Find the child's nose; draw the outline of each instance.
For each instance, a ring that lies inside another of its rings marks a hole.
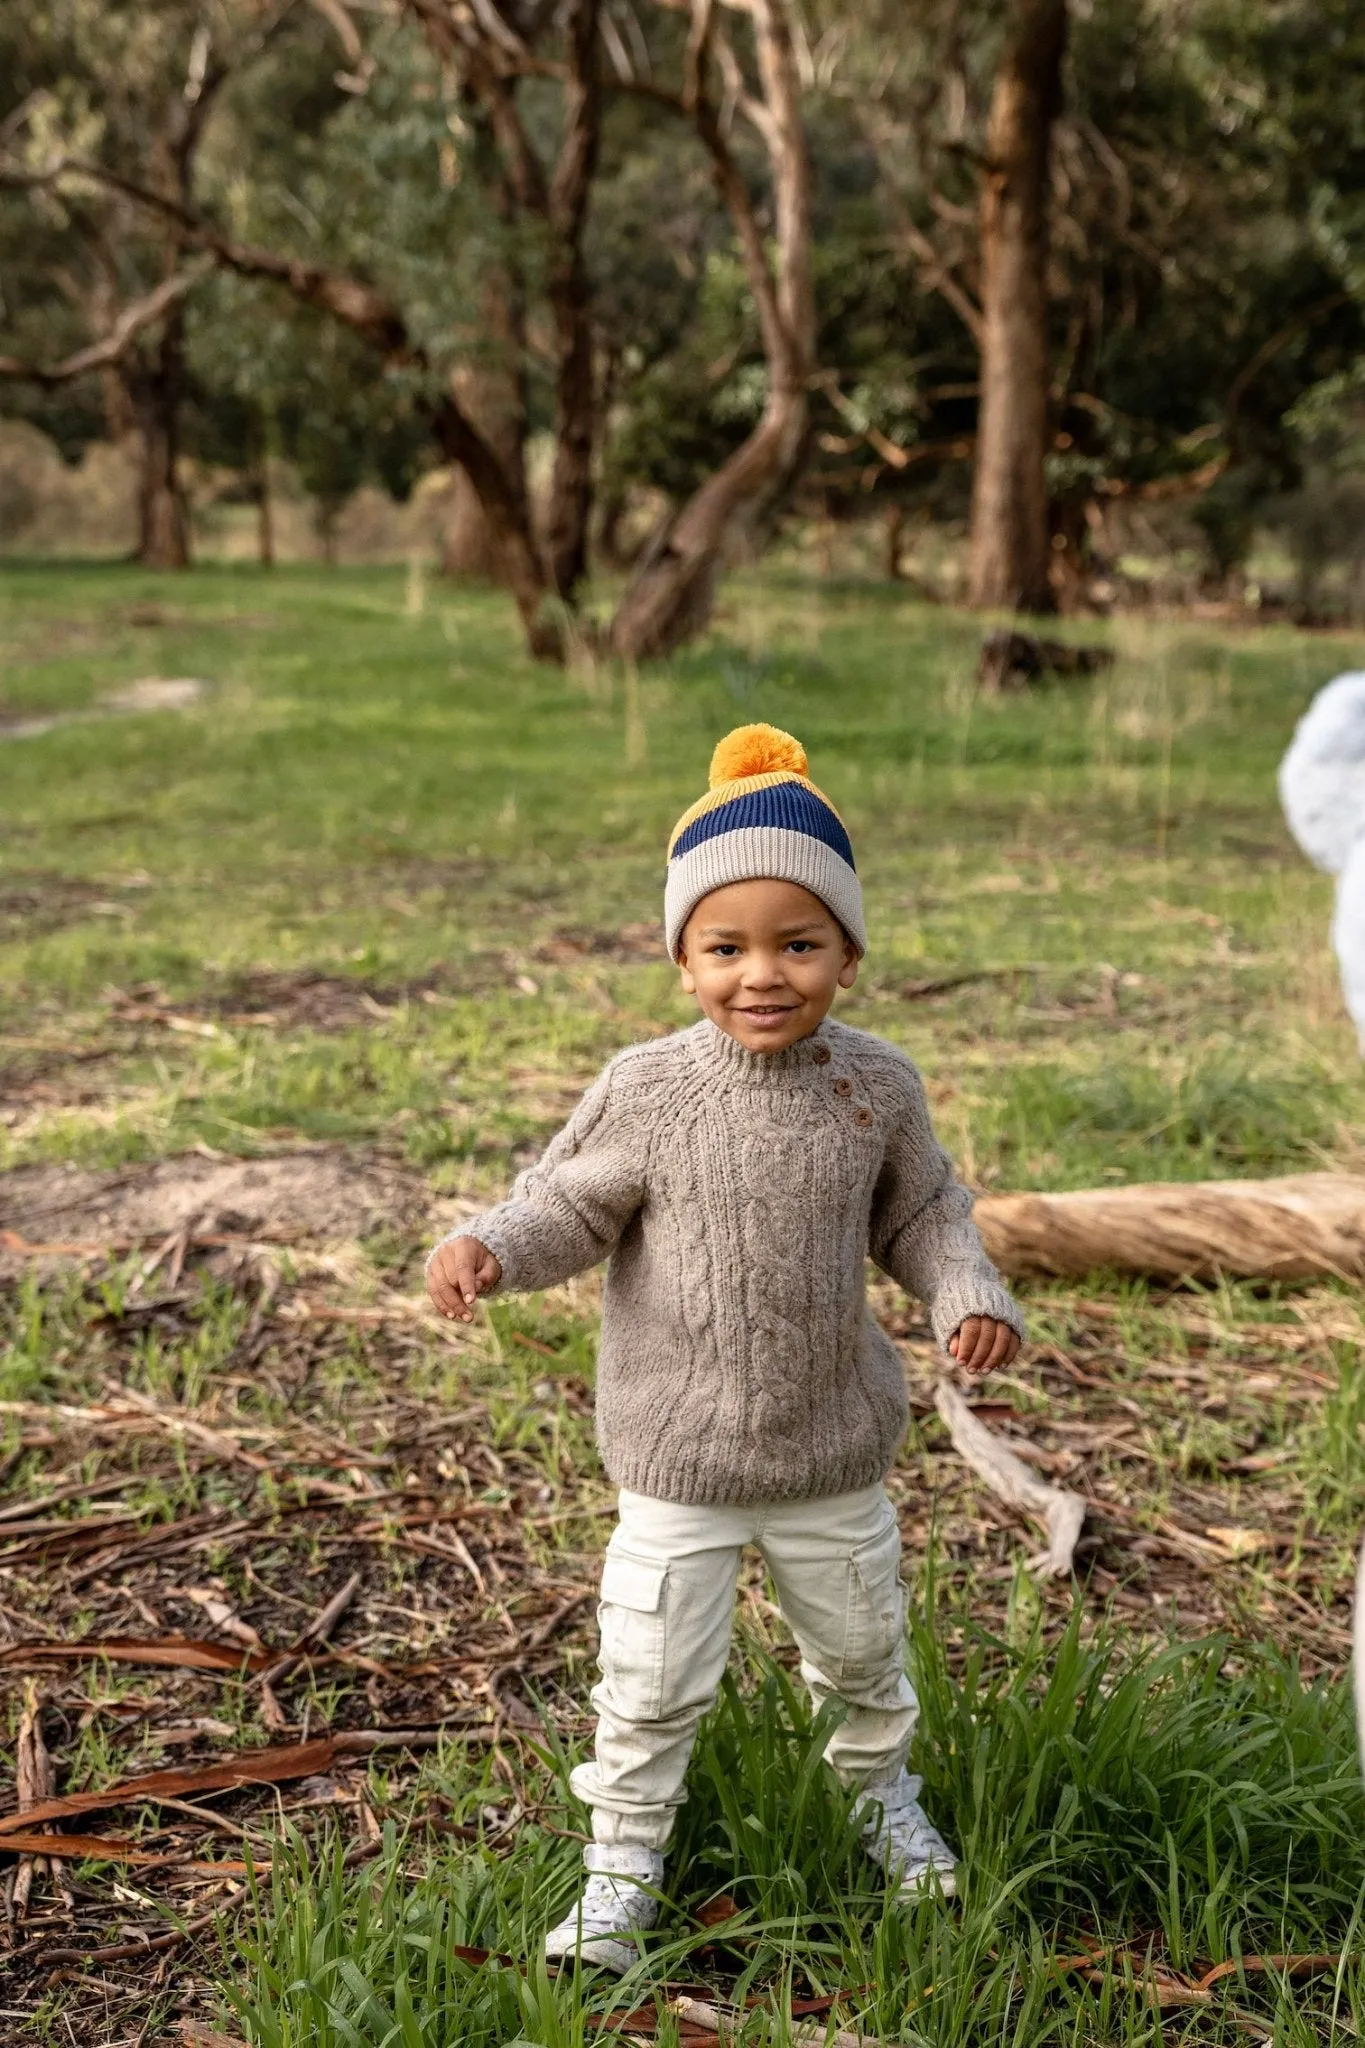
[[[778,955],[756,949],[749,954],[746,964],[746,982],[753,987],[766,987],[778,984],[782,981],[781,963]]]

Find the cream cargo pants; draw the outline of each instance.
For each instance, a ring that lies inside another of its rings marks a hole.
[[[594,1758],[572,1772],[573,1789],[592,1809],[595,1840],[665,1848],[672,1828],[698,1723],[716,1695],[729,1652],[737,1574],[743,1546],[754,1545],[764,1557],[783,1613],[801,1651],[801,1673],[817,1707],[832,1696],[846,1703],[847,1713],[825,1750],[829,1762],[849,1784],[893,1775],[903,1764],[917,1717],[917,1701],[904,1669],[904,1600],[899,1529],[891,1502],[880,1484],[827,1499],[740,1507],[679,1505],[621,1491],[618,1523],[605,1554],[599,1611],[601,1680],[590,1695],[599,1717]]]

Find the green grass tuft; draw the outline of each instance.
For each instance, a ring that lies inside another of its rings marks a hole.
[[[882,2040],[965,2048],[987,2041],[1148,2040],[1152,2021],[1141,1980],[1151,1963],[1192,1976],[1232,1963],[1208,2018],[1230,2003],[1270,2031],[1365,2013],[1361,1958],[1302,1987],[1245,1965],[1252,1956],[1342,1952],[1353,1943],[1365,1890],[1365,1814],[1344,1687],[1308,1682],[1275,1649],[1208,1640],[1126,1658],[1110,1633],[1084,1644],[1079,1607],[1059,1646],[1046,1655],[1036,1632],[1015,1652],[947,1610],[915,1620],[910,1651],[924,1710],[916,1751],[931,1812],[965,1857],[958,1903],[895,1903],[862,1851],[852,1798],[821,1761],[830,1715],[814,1716],[786,1671],[760,1660],[749,1685],[728,1680],[700,1734],[666,1880],[667,1906],[624,1987],[597,1972],[547,1974],[538,1960],[540,1936],[574,1896],[577,1845],[527,1819],[497,1847],[441,1848],[425,1859],[390,1832],[377,1865],[345,1873],[337,1850],[319,1863],[296,1841],[283,1846],[261,1895],[232,2008],[249,2041],[265,2048],[524,2042],[559,2048],[588,2040],[602,2011],[646,2002],[660,1983],[723,1981],[735,2002],[757,2001],[745,2040],[784,2042],[790,1997],[838,1991]],[[450,1813],[476,1815],[489,1767],[452,1747],[427,1775]],[[542,1810],[560,1828],[580,1822],[564,1790],[570,1759],[552,1739],[543,1751]],[[516,1967],[460,1962],[457,1943],[511,1956]],[[717,1925],[701,1910],[723,1898],[734,1910]],[[1056,1959],[1089,1959],[1093,1982]]]

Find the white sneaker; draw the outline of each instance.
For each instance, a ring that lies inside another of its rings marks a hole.
[[[584,1851],[584,1865],[589,1874],[581,1899],[545,1937],[544,1952],[547,1959],[576,1957],[622,1974],[639,1961],[640,1947],[631,1937],[655,1926],[661,1906],[656,1894],[663,1878],[664,1862],[661,1852],[636,1844],[590,1844]]]
[[[936,1885],[945,1898],[956,1894],[955,1857],[918,1802],[923,1779],[901,1770],[894,1778],[866,1782],[858,1811],[864,1815],[863,1834],[869,1856],[880,1865],[903,1897],[919,1896]]]

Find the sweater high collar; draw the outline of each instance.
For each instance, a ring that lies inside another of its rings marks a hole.
[[[703,1018],[692,1031],[700,1058],[731,1080],[747,1086],[788,1086],[829,1063],[830,1051],[826,1036],[827,1020],[823,1021],[812,1034],[777,1052],[752,1051],[707,1018]]]

